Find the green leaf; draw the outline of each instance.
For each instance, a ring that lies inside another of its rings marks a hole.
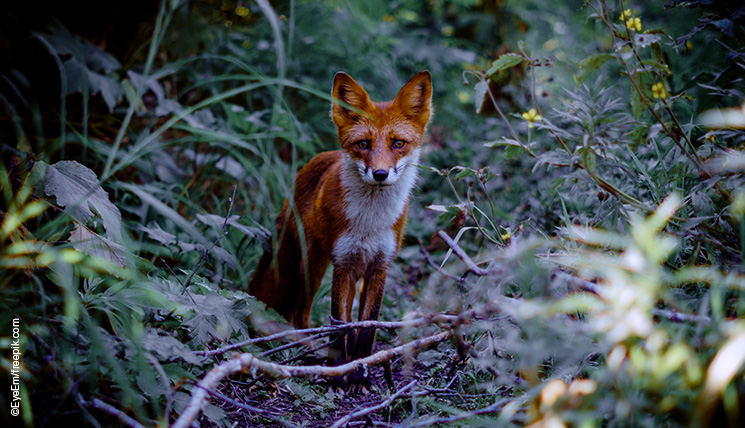
[[[480,113],[484,100],[485,95],[488,89],[488,85],[487,81],[482,80],[477,83],[474,88],[475,92],[475,109],[477,114]]]
[[[160,225],[154,222],[150,222],[149,226],[139,225],[138,229],[147,233],[150,239],[152,239],[162,244],[167,246],[176,243],[176,236],[170,233],[163,230]]]
[[[77,251],[99,258],[115,266],[123,267],[127,266],[127,250],[122,246],[93,232],[89,229],[77,223],[70,235],[69,240]],[[111,273],[115,273],[113,270],[106,266],[102,267]]]
[[[647,72],[639,72],[634,75],[634,79],[642,94],[633,87],[631,89],[631,104],[632,112],[635,118],[639,118],[646,108],[642,96],[648,100],[652,98],[652,94],[651,87],[654,82],[654,79],[651,73]]]
[[[487,70],[486,75],[489,76],[506,69],[513,67],[522,63],[526,59],[519,54],[511,53],[501,55],[497,60],[492,63],[491,67]]]
[[[121,215],[119,209],[108,200],[108,195],[99,184],[95,173],[88,168],[75,161],[61,161],[50,166],[38,161],[35,167],[46,168],[45,193],[49,196],[55,196],[59,205],[65,207],[65,211],[84,224],[95,215],[90,208],[94,209],[101,219],[108,237],[118,242],[121,240]]]
[[[524,149],[520,146],[510,145],[506,148],[505,153],[505,160],[509,160],[517,158],[524,153]]]
[[[580,71],[575,77],[575,79],[578,83],[583,81],[593,72],[598,69],[606,62],[615,56],[611,54],[597,54],[586,58],[579,63]]]
[[[646,61],[642,61],[642,64],[661,71],[669,75],[673,73],[671,71],[669,68],[666,64],[657,61],[651,60],[644,60]]]
[[[577,150],[577,154],[580,156],[583,167],[589,172],[594,174],[596,171],[596,162],[595,155],[593,151],[585,147],[581,147]]]
[[[454,178],[456,181],[466,177],[473,176],[477,175],[476,174],[476,173],[477,172],[472,169],[468,168],[463,168]]]

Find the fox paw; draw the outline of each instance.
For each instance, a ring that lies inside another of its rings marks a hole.
[[[373,387],[368,371],[364,367],[358,369],[353,373],[350,376],[347,382],[347,388],[350,393],[355,395],[362,394],[367,394],[372,391]]]

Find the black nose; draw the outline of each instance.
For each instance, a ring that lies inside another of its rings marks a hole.
[[[373,171],[373,179],[379,182],[383,182],[388,176],[388,172],[385,170],[380,169],[378,170]]]

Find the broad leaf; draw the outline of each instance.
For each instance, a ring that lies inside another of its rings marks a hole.
[[[77,251],[99,258],[109,263],[114,266],[125,267],[127,264],[127,250],[122,246],[91,231],[85,227],[77,223],[70,235],[69,240]],[[111,269],[107,269],[110,273],[114,273]]]
[[[513,67],[522,63],[526,59],[522,56],[514,53],[502,54],[497,60],[495,60],[492,64],[486,73],[488,77],[503,70]]]
[[[581,61],[579,65],[580,69],[579,73],[575,77],[576,82],[582,82],[593,72],[598,69],[606,62],[615,56],[611,54],[597,54],[588,57]]]
[[[75,161],[61,161],[46,167],[45,193],[49,196],[55,196],[59,205],[65,207],[65,211],[84,224],[96,215],[91,209],[95,210],[101,219],[108,237],[118,242],[121,240],[121,215],[119,209],[109,201],[108,195],[100,185],[94,172]],[[43,168],[46,164],[39,162]]]
[[[481,111],[485,96],[488,89],[488,85],[487,81],[480,81],[474,86],[475,94],[475,110],[477,114]]]

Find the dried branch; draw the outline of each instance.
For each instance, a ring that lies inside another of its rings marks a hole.
[[[503,273],[503,269],[501,267],[497,266],[487,269],[480,268],[465,252],[447,233],[441,230],[438,234],[461,260],[469,267],[467,272],[471,272],[478,276],[488,276],[497,275]]]
[[[423,255],[428,263],[436,270],[443,275],[456,281],[462,283],[464,279],[463,277],[459,277],[448,272],[441,268],[432,260],[431,256],[424,246],[424,245],[421,239],[417,239],[420,247],[420,250]]]
[[[416,385],[417,381],[413,380],[387,399],[376,405],[364,408],[358,411],[347,414],[346,416],[336,421],[330,428],[339,428],[345,425],[354,419],[358,418],[377,411],[386,407]]]
[[[227,224],[231,214],[237,188],[237,185],[234,185],[232,197],[229,200],[229,208],[224,221],[221,231],[223,233],[219,233],[217,239],[213,243],[211,247],[205,252],[200,260],[196,266],[192,271],[185,284],[184,285],[184,292],[190,284],[194,276],[198,271],[201,267],[201,266],[212,251],[213,249],[219,242],[227,233]]]
[[[80,393],[77,397],[80,403],[86,407],[100,410],[115,417],[125,426],[131,428],[144,428],[146,427],[122,411],[104,402],[97,398],[95,398],[87,402]]]
[[[249,353],[244,353],[234,359],[216,365],[198,384],[198,389],[192,392],[192,398],[177,421],[173,424],[172,428],[187,428],[196,418],[207,403],[208,391],[214,389],[221,380],[230,375],[244,370],[248,370],[253,373],[260,372],[276,378],[300,377],[304,378],[321,377],[339,377],[358,369],[358,368],[382,363],[396,357],[408,354],[416,350],[434,345],[451,337],[453,333],[449,331],[444,331],[437,334],[416,340],[394,348],[378,352],[370,356],[335,367],[317,366],[288,366],[259,360],[253,355]]]
[[[432,418],[423,420],[413,424],[401,425],[399,426],[409,428],[431,426],[438,424],[445,424],[474,417],[480,415],[494,413],[501,411],[511,400],[509,399],[503,399],[483,408],[468,412],[465,412],[459,415],[443,418]]]
[[[417,318],[412,320],[388,322],[382,321],[363,321],[340,324],[336,324],[313,328],[293,330],[286,330],[267,336],[250,339],[213,350],[205,351],[196,351],[194,354],[205,357],[203,361],[212,356],[221,354],[250,345],[268,342],[285,338],[289,336],[296,336],[301,338],[295,343],[302,344],[307,340],[307,335],[317,335],[319,337],[343,330],[347,330],[359,328],[396,329],[415,327],[419,327],[432,324],[452,323],[457,321],[458,317],[446,314],[438,314],[430,316]]]
[[[217,391],[212,390],[195,383],[195,386],[220,399],[234,406],[250,412],[258,414],[288,427],[295,427],[297,426],[276,416],[273,413],[266,410],[239,402]]]

